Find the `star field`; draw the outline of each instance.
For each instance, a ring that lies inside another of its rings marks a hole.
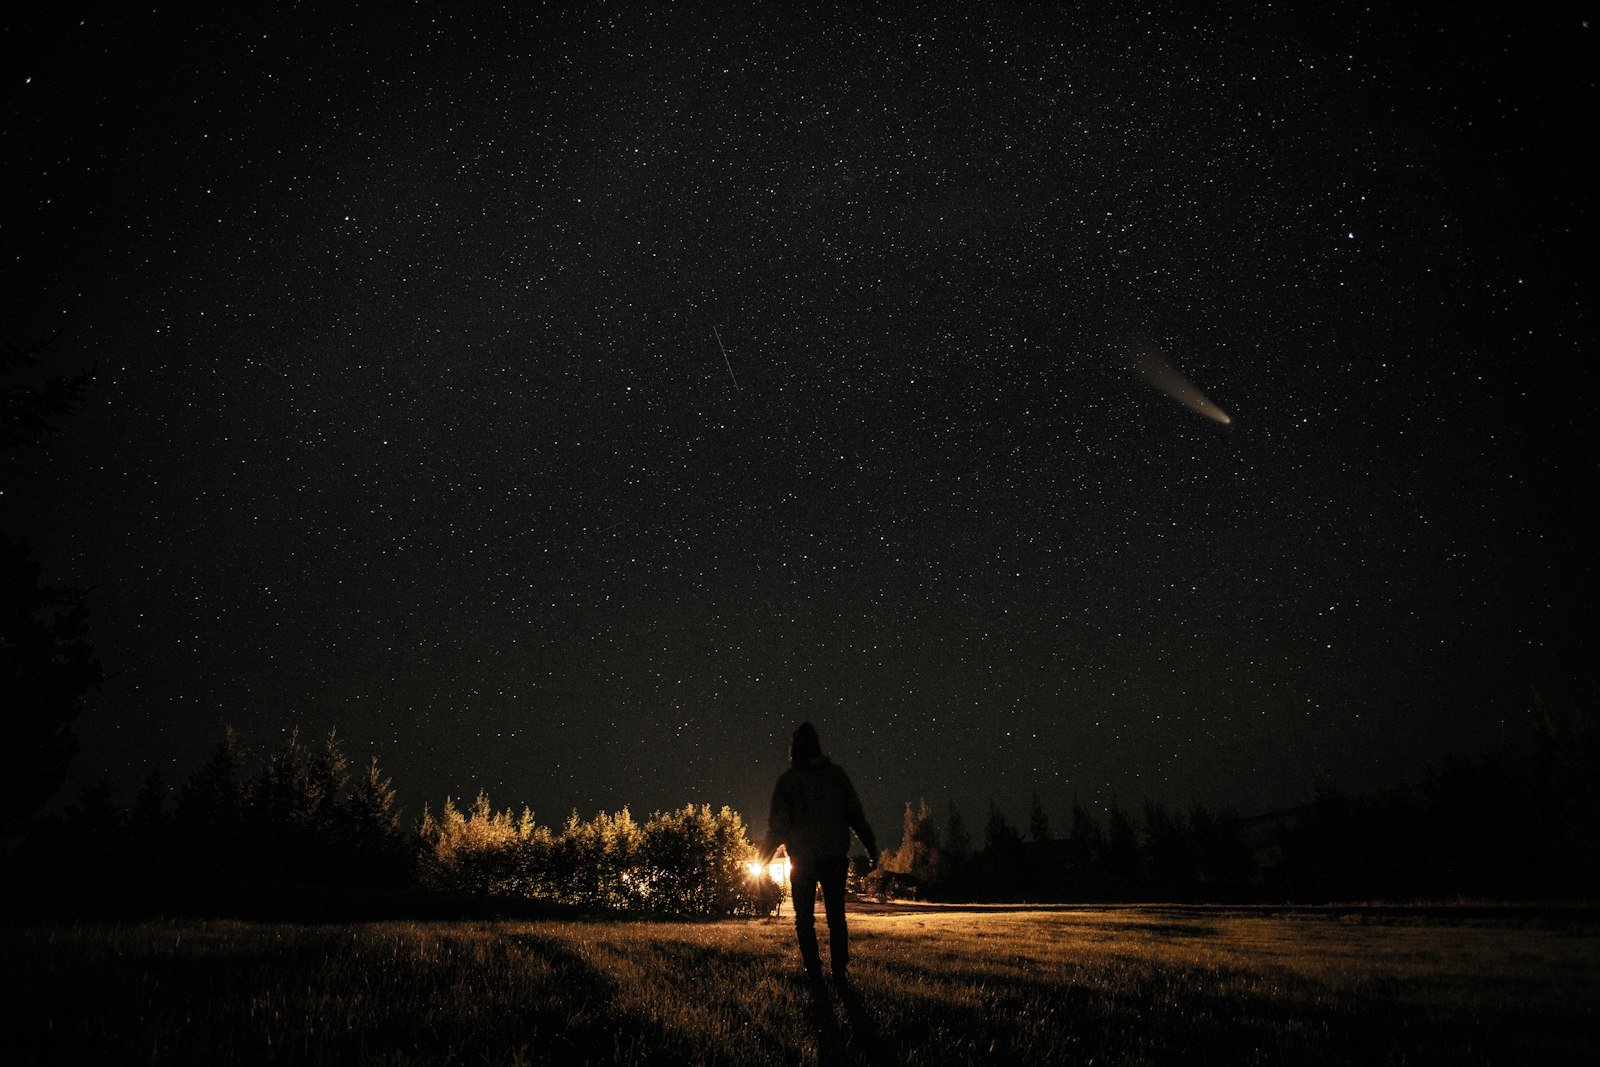
[[[95,645],[115,678],[84,718],[75,777],[132,787],[152,766],[181,781],[229,721],[254,745],[337,725],[358,760],[377,752],[409,811],[478,790],[557,822],[567,811],[729,803],[759,821],[794,724],[812,718],[889,839],[903,801],[954,799],[972,819],[992,797],[1018,819],[1032,789],[1062,819],[1073,797],[1268,806],[1300,800],[1320,774],[1353,789],[1380,786],[1494,742],[1536,684],[1558,685],[1589,665],[1595,449],[1587,412],[1593,171],[1575,143],[1595,119],[1591,31],[1562,9],[1469,20],[1248,4],[1221,13],[1164,5],[993,14],[954,4],[906,15],[589,6],[578,9],[184,17],[159,10],[9,28],[4,153],[7,338],[20,342],[60,331],[63,361],[98,364],[99,390],[46,451],[7,458],[0,522],[29,533],[53,579],[94,587]],[[1160,351],[1235,418],[1223,428],[1161,396],[1128,367],[1134,345]]]

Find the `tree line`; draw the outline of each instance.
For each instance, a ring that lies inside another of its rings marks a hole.
[[[1549,700],[1536,692],[1524,719],[1499,747],[1473,760],[1451,760],[1418,782],[1358,795],[1321,782],[1307,804],[1248,818],[1195,803],[1182,810],[1147,801],[1135,812],[1112,801],[1100,814],[1075,801],[1065,831],[1058,833],[1035,793],[1024,832],[991,802],[979,842],[953,802],[941,822],[926,803],[906,804],[901,845],[884,858],[884,872],[867,883],[872,892],[951,901],[1116,901],[1318,902],[1471,898],[1507,900],[1594,899],[1600,888],[1600,729],[1591,690],[1588,699]]]
[[[1195,803],[1181,809],[1148,800],[1133,810],[1112,802],[1098,812],[1077,801],[1059,827],[1035,796],[1021,828],[992,802],[976,833],[953,802],[939,819],[926,802],[906,805],[901,842],[874,875],[858,868],[856,886],[871,894],[951,901],[1190,901],[1247,902],[1445,899],[1592,899],[1600,888],[1600,732],[1590,703],[1535,698],[1520,729],[1497,749],[1475,760],[1451,761],[1419,782],[1356,795],[1324,782],[1306,804],[1250,818]],[[174,791],[152,773],[127,808],[118,807],[107,784],[89,788],[60,814],[36,819],[14,858],[21,866],[90,887],[136,880],[213,880],[423,890],[647,914],[770,915],[782,888],[746,869],[755,852],[738,812],[694,805],[636,820],[627,809],[545,825],[529,811],[496,810],[483,792],[465,808],[451,800],[406,825],[396,805],[396,790],[375,759],[357,768],[345,755],[337,733],[310,745],[294,730],[250,772],[230,728],[198,769]]]
[[[1245,902],[1441,899],[1592,899],[1600,888],[1600,733],[1591,701],[1550,701],[1536,695],[1520,728],[1495,750],[1475,760],[1452,761],[1420,782],[1353,795],[1324,782],[1305,805],[1248,818],[1195,803],[1181,809],[1148,800],[1133,810],[1113,802],[1098,812],[1077,801],[1059,828],[1036,796],[1020,829],[992,801],[978,833],[952,802],[940,820],[925,802],[906,805],[901,842],[874,876],[857,870],[857,887],[872,894],[952,901],[1200,901]],[[636,820],[628,809],[544,825],[529,811],[495,810],[485,793],[464,809],[451,800],[404,825],[393,785],[374,759],[358,768],[345,756],[337,733],[308,745],[295,730],[250,773],[231,728],[194,773],[173,792],[153,773],[126,809],[118,807],[107,784],[88,789],[59,815],[36,819],[15,859],[89,886],[128,878],[199,879],[417,889],[642,913],[689,915],[770,914],[781,888],[746,869],[755,852],[738,812],[694,805]]]
[[[448,797],[437,815],[425,807],[419,821],[404,826],[391,779],[382,772],[375,757],[358,770],[347,757],[335,730],[321,744],[307,745],[294,730],[254,773],[247,773],[238,737],[230,727],[202,765],[177,789],[175,805],[168,811],[168,791],[159,774],[150,774],[128,808],[118,807],[107,783],[91,787],[59,815],[36,819],[18,854],[24,866],[87,884],[135,880],[235,882],[430,890],[642,913],[703,916],[771,913],[781,892],[768,876],[754,877],[746,865],[756,854],[740,816],[729,808],[690,805],[637,822],[627,809],[582,820],[575,811],[559,828],[538,823],[529,809],[495,811],[484,792],[464,811]]]
[[[1236,820],[1231,812],[1214,813],[1198,802],[1178,813],[1161,803],[1144,802],[1138,815],[1111,800],[1103,818],[1081,803],[1074,801],[1068,831],[1059,835],[1035,793],[1024,834],[991,800],[979,842],[975,840],[960,810],[951,802],[942,825],[926,802],[906,804],[901,845],[884,860],[884,875],[868,878],[868,891],[884,896],[915,894],[918,898],[949,901],[1036,902],[1240,897],[1250,892],[1255,876],[1246,844],[1235,831]]]
[[[707,804],[654,814],[640,824],[626,807],[613,814],[599,813],[585,822],[574,811],[560,828],[539,824],[526,807],[515,817],[510,809],[494,812],[486,793],[479,792],[473,807],[463,813],[448,799],[437,817],[426,809],[417,830],[420,884],[432,889],[502,896],[623,911],[703,916],[771,914],[779,902],[779,888],[767,875],[753,876],[748,865],[755,855],[740,814],[725,806],[714,812]]]

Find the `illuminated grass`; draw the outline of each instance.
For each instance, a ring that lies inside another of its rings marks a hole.
[[[28,1054],[11,1062],[599,1063],[1427,1063],[1593,1062],[1599,1053],[1600,943],[1591,929],[1420,921],[1356,921],[1336,913],[1275,915],[1197,907],[856,914],[853,988],[818,1003],[799,980],[788,922],[397,922],[310,926],[199,921],[4,928],[6,1044]]]

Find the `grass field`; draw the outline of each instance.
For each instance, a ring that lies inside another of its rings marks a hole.
[[[519,1063],[1232,1064],[1600,1063],[1600,932],[1590,919],[1495,911],[1303,910],[1129,907],[1038,910],[862,912],[853,915],[853,981],[819,998],[799,979],[789,920],[694,923],[595,921],[378,922],[311,925],[222,921],[150,921],[117,925],[16,925],[0,929],[4,990],[6,1062],[509,1064]]]

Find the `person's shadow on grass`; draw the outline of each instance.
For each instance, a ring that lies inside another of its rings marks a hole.
[[[869,1063],[881,1062],[882,1038],[877,1022],[860,993],[853,984],[846,982],[840,986],[838,991],[846,1028],[846,1041],[849,1047]]]
[[[807,992],[806,1003],[807,1017],[817,1043],[817,1064],[821,1067],[848,1063],[845,1040],[828,989],[820,977],[813,977],[806,981]]]
[[[835,986],[839,1007],[837,1012],[827,985],[820,980],[808,983],[808,1017],[817,1040],[819,1065],[847,1064],[853,1062],[876,1063],[881,1061],[883,1051],[881,1033],[871,1011],[857,989],[848,981]],[[840,1011],[844,1019],[841,1027]]]

